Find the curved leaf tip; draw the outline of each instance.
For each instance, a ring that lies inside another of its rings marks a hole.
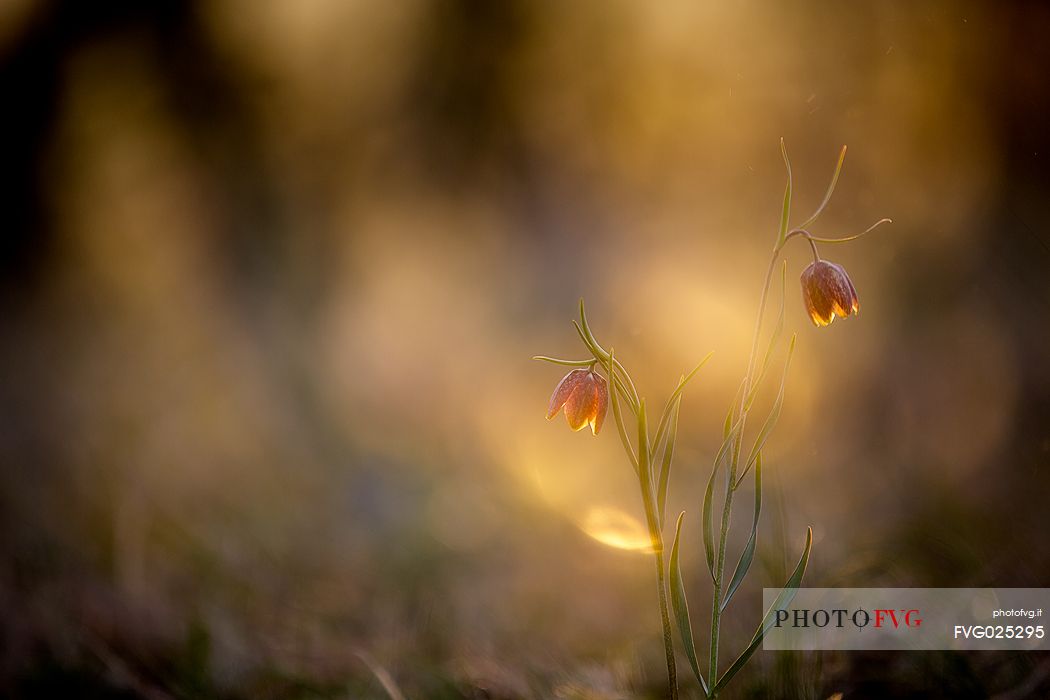
[[[694,674],[701,686],[705,695],[709,694],[708,685],[700,670],[693,639],[690,616],[681,571],[679,555],[681,529],[685,513],[683,510],[678,517],[670,558],[670,579],[671,601],[682,643]]]

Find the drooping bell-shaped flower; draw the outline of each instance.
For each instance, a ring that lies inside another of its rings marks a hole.
[[[563,407],[569,426],[577,432],[589,424],[594,435],[599,434],[608,408],[609,395],[607,382],[605,378],[589,369],[576,369],[569,372],[559,383],[551,396],[547,418],[552,420]]]
[[[835,315],[845,318],[860,311],[857,293],[848,275],[840,265],[822,260],[817,260],[809,265],[801,274],[801,284],[805,306],[814,324],[818,326],[826,326],[833,322]]]

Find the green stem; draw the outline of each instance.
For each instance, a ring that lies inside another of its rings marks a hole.
[[[641,480],[646,513],[656,565],[659,600],[661,618],[670,697],[677,700],[678,694],[676,662],[675,657],[671,624],[670,620],[666,578],[666,568],[663,553],[663,538],[652,503],[652,494],[651,487],[646,486],[647,480],[644,476]]]
[[[651,471],[651,449],[648,439],[647,423],[644,398],[640,403],[638,422],[638,446],[639,478],[641,493],[653,550],[656,562],[659,599],[670,698],[678,700],[677,673],[669,611],[666,577],[666,569],[663,554],[663,539],[654,501]]]
[[[666,571],[663,553],[662,536],[659,542],[654,541],[654,549],[656,560],[661,618],[662,618],[664,648],[667,668],[670,697],[676,700],[678,696],[677,676],[671,625],[669,615],[666,579]]]
[[[656,564],[660,611],[663,631],[663,639],[670,697],[675,700],[679,697],[678,693],[676,664],[669,610],[666,577],[666,568],[663,553],[663,538],[652,503],[652,494],[651,487],[646,487],[647,479],[643,477],[642,481],[643,497],[645,501],[645,507]]]
[[[712,689],[716,686],[718,677],[718,658],[724,571],[727,539],[731,521],[731,511],[740,451],[743,437],[746,417],[746,401],[751,388],[763,315],[776,262],[785,243],[786,239],[774,247],[763,285],[754,332],[752,345],[739,406],[736,413],[739,426],[734,443],[727,482],[725,502],[722,514],[719,542],[716,557],[710,639],[710,667],[709,674]]]

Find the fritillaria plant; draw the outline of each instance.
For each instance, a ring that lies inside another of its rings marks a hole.
[[[571,428],[578,431],[588,426],[597,436],[610,406],[623,448],[637,476],[656,566],[659,603],[670,698],[678,698],[677,668],[670,616],[673,611],[683,649],[696,679],[707,698],[715,698],[750,659],[773,622],[775,611],[787,607],[801,583],[812,549],[812,530],[808,527],[801,556],[775,602],[763,617],[750,641],[727,669],[719,670],[719,642],[722,616],[749,571],[755,554],[762,504],[762,451],[782,411],[786,377],[795,343],[794,335],[789,342],[779,388],[767,415],[745,454],[745,426],[782,335],[784,325],[786,260],[782,269],[779,317],[767,336],[761,361],[757,354],[763,334],[763,317],[775,268],[785,246],[794,238],[806,239],[815,260],[800,274],[804,305],[815,325],[826,326],[837,316],[846,318],[859,312],[859,300],[852,282],[842,266],[820,259],[818,244],[844,243],[861,237],[890,219],[882,219],[860,234],[842,238],[818,238],[807,231],[827,207],[836,186],[847,148],[843,147],[824,199],[814,213],[797,227],[789,227],[793,182],[790,162],[781,140],[781,150],[788,176],[779,228],[764,279],[746,372],[728,411],[701,508],[701,520],[706,562],[713,589],[708,663],[705,675],[697,655],[679,558],[684,511],[677,516],[669,558],[665,559],[666,499],[677,434],[678,419],[683,391],[711,355],[680,379],[651,428],[645,399],[640,396],[628,371],[610,350],[599,344],[588,323],[582,299],[574,326],[589,356],[576,361],[540,356],[533,358],[573,368],[557,385],[549,403],[548,419],[563,411]],[[725,581],[728,537],[735,494],[749,473],[753,474],[755,500],[749,537],[740,553],[729,581]],[[714,518],[716,485],[721,496],[720,525],[715,536]]]

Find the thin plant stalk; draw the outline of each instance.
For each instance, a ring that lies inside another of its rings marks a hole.
[[[669,610],[666,577],[666,564],[663,552],[664,548],[662,531],[656,509],[652,485],[652,463],[648,435],[644,398],[640,404],[639,419],[639,477],[645,513],[656,563],[659,602],[670,697],[678,700],[677,672]]]
[[[702,508],[705,553],[713,584],[709,669],[707,680],[699,667],[679,561],[681,526],[684,512],[679,515],[669,561],[665,561],[663,532],[668,481],[674,450],[682,391],[711,355],[679,380],[656,424],[655,438],[650,440],[646,403],[639,395],[628,371],[615,357],[613,349],[605,350],[591,333],[581,298],[579,320],[572,323],[593,359],[567,360],[537,355],[534,359],[576,368],[567,374],[552,395],[548,419],[564,408],[570,427],[577,431],[589,424],[595,436],[599,431],[609,402],[621,442],[636,472],[656,566],[660,610],[670,698],[678,700],[677,672],[670,613],[672,606],[690,664],[706,698],[714,698],[748,662],[767,631],[775,608],[789,604],[805,573],[812,546],[812,528],[808,528],[803,555],[750,642],[723,675],[718,674],[721,616],[752,564],[761,513],[762,448],[780,413],[787,371],[796,340],[792,337],[777,398],[741,470],[740,455],[748,416],[783,326],[783,300],[778,325],[771,333],[762,369],[757,372],[758,347],[774,269],[786,244],[796,236],[806,239],[815,260],[802,274],[803,299],[814,325],[829,325],[836,315],[845,318],[859,309],[856,291],[842,267],[820,259],[816,243],[843,243],[859,239],[890,219],[882,219],[859,234],[840,238],[824,238],[811,235],[805,228],[818,219],[834,192],[845,154],[844,146],[825,196],[815,212],[799,228],[789,228],[793,182],[790,162],[782,140],[781,149],[788,175],[780,224],[763,283],[746,370],[737,399],[732,402]],[[726,553],[734,495],[753,465],[756,492],[753,529],[728,586],[724,586]],[[716,548],[713,536],[712,489],[729,452],[719,535]],[[634,443],[624,420],[630,414],[636,419]],[[607,379],[593,373],[596,364],[603,366]],[[621,398],[629,412],[621,411]]]
[[[745,406],[750,393],[763,315],[776,262],[783,245],[782,241],[774,248],[765,277],[760,300],[751,349],[735,423],[739,422],[733,447],[727,484],[725,502],[722,514],[715,569],[710,640],[710,663],[709,678],[714,682],[718,677],[718,651],[722,606],[723,582],[727,538],[730,525],[732,504],[736,481],[736,475],[746,416]]]
[[[678,699],[677,670],[669,612],[666,578],[666,564],[663,554],[664,548],[663,537],[653,492],[651,448],[648,437],[647,419],[644,399],[640,401],[638,416],[638,440],[637,455],[633,454],[619,407],[617,384],[612,383],[610,392],[612,408],[615,422],[626,451],[637,468],[641,495],[656,565],[659,602],[670,698]],[[614,351],[610,350],[606,366],[611,376],[615,361]]]
[[[731,522],[731,514],[734,494],[738,485],[737,472],[745,425],[748,414],[748,398],[751,393],[764,312],[775,267],[781,253],[788,242],[796,236],[805,238],[811,247],[815,259],[818,259],[815,242],[840,243],[855,240],[869,233],[884,223],[890,223],[890,219],[883,218],[861,233],[843,238],[816,238],[800,227],[786,232],[786,214],[782,230],[772,252],[763,285],[758,308],[750,353],[739,404],[733,424],[738,426],[732,450],[715,562],[710,639],[709,676],[712,680],[712,692],[718,676],[718,662],[720,627],[722,614],[723,584],[727,538]],[[789,180],[788,195],[792,191]]]

